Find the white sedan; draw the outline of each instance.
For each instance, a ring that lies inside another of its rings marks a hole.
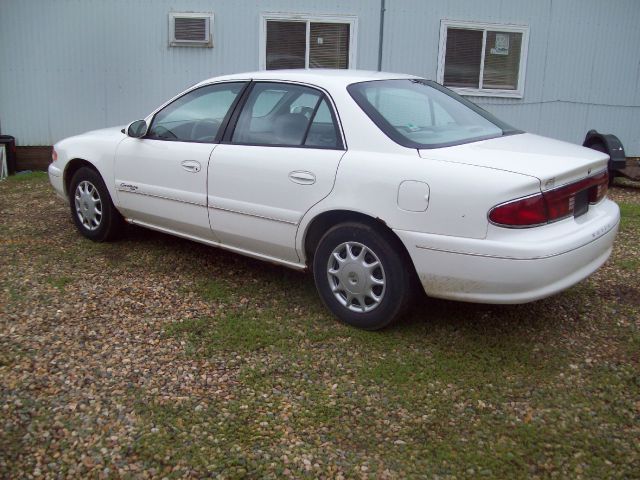
[[[80,233],[96,242],[114,238],[124,221],[301,270],[311,269],[322,301],[340,320],[365,329],[383,328],[404,312],[419,284],[432,297],[487,303],[523,303],[550,296],[579,282],[600,267],[610,255],[619,223],[619,208],[607,198],[607,154],[517,130],[439,84],[408,75],[357,71],[283,70],[230,75],[206,80],[177,95],[145,118],[122,127],[99,130],[62,140],[55,145],[49,176],[54,189],[69,202],[72,217]]]

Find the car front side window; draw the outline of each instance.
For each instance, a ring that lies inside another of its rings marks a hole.
[[[146,138],[162,140],[211,143],[216,140],[220,128],[232,105],[246,84],[233,82],[209,85],[191,91],[166,106],[155,115]]]

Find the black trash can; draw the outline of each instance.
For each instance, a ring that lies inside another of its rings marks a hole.
[[[8,175],[14,175],[16,171],[16,156],[15,137],[8,135],[0,135],[0,145],[5,145],[5,152],[7,165]]]

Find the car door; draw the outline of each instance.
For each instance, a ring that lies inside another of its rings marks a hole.
[[[333,187],[337,168],[344,151],[344,143],[332,104],[324,92],[307,86],[288,83],[258,82],[252,85],[241,110],[235,113],[224,139],[213,152],[208,175],[208,199],[211,226],[216,236],[222,243],[235,248],[295,263],[300,261],[295,248],[295,238],[298,225],[305,212],[330,193]]]
[[[208,217],[206,192],[208,163],[216,142],[222,134],[221,127],[246,84],[241,81],[207,85],[190,91],[165,106],[154,115],[147,132],[143,138],[128,137],[119,144],[115,157],[115,184],[120,209],[124,215],[138,223],[189,236],[211,240],[215,239],[211,230]]]

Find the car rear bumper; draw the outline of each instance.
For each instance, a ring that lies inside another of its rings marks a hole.
[[[407,248],[426,293],[434,297],[481,303],[524,303],[547,297],[568,288],[582,280],[599,268],[609,257],[618,228],[620,216],[618,206],[610,200],[605,200],[577,219],[568,219],[542,227],[531,229],[513,230],[490,226],[487,239],[470,239],[395,230]]]
[[[55,164],[51,163],[48,168],[48,172],[49,180],[55,191],[58,196],[66,201],[68,201],[64,191],[63,177],[63,173],[61,169],[56,166]]]

